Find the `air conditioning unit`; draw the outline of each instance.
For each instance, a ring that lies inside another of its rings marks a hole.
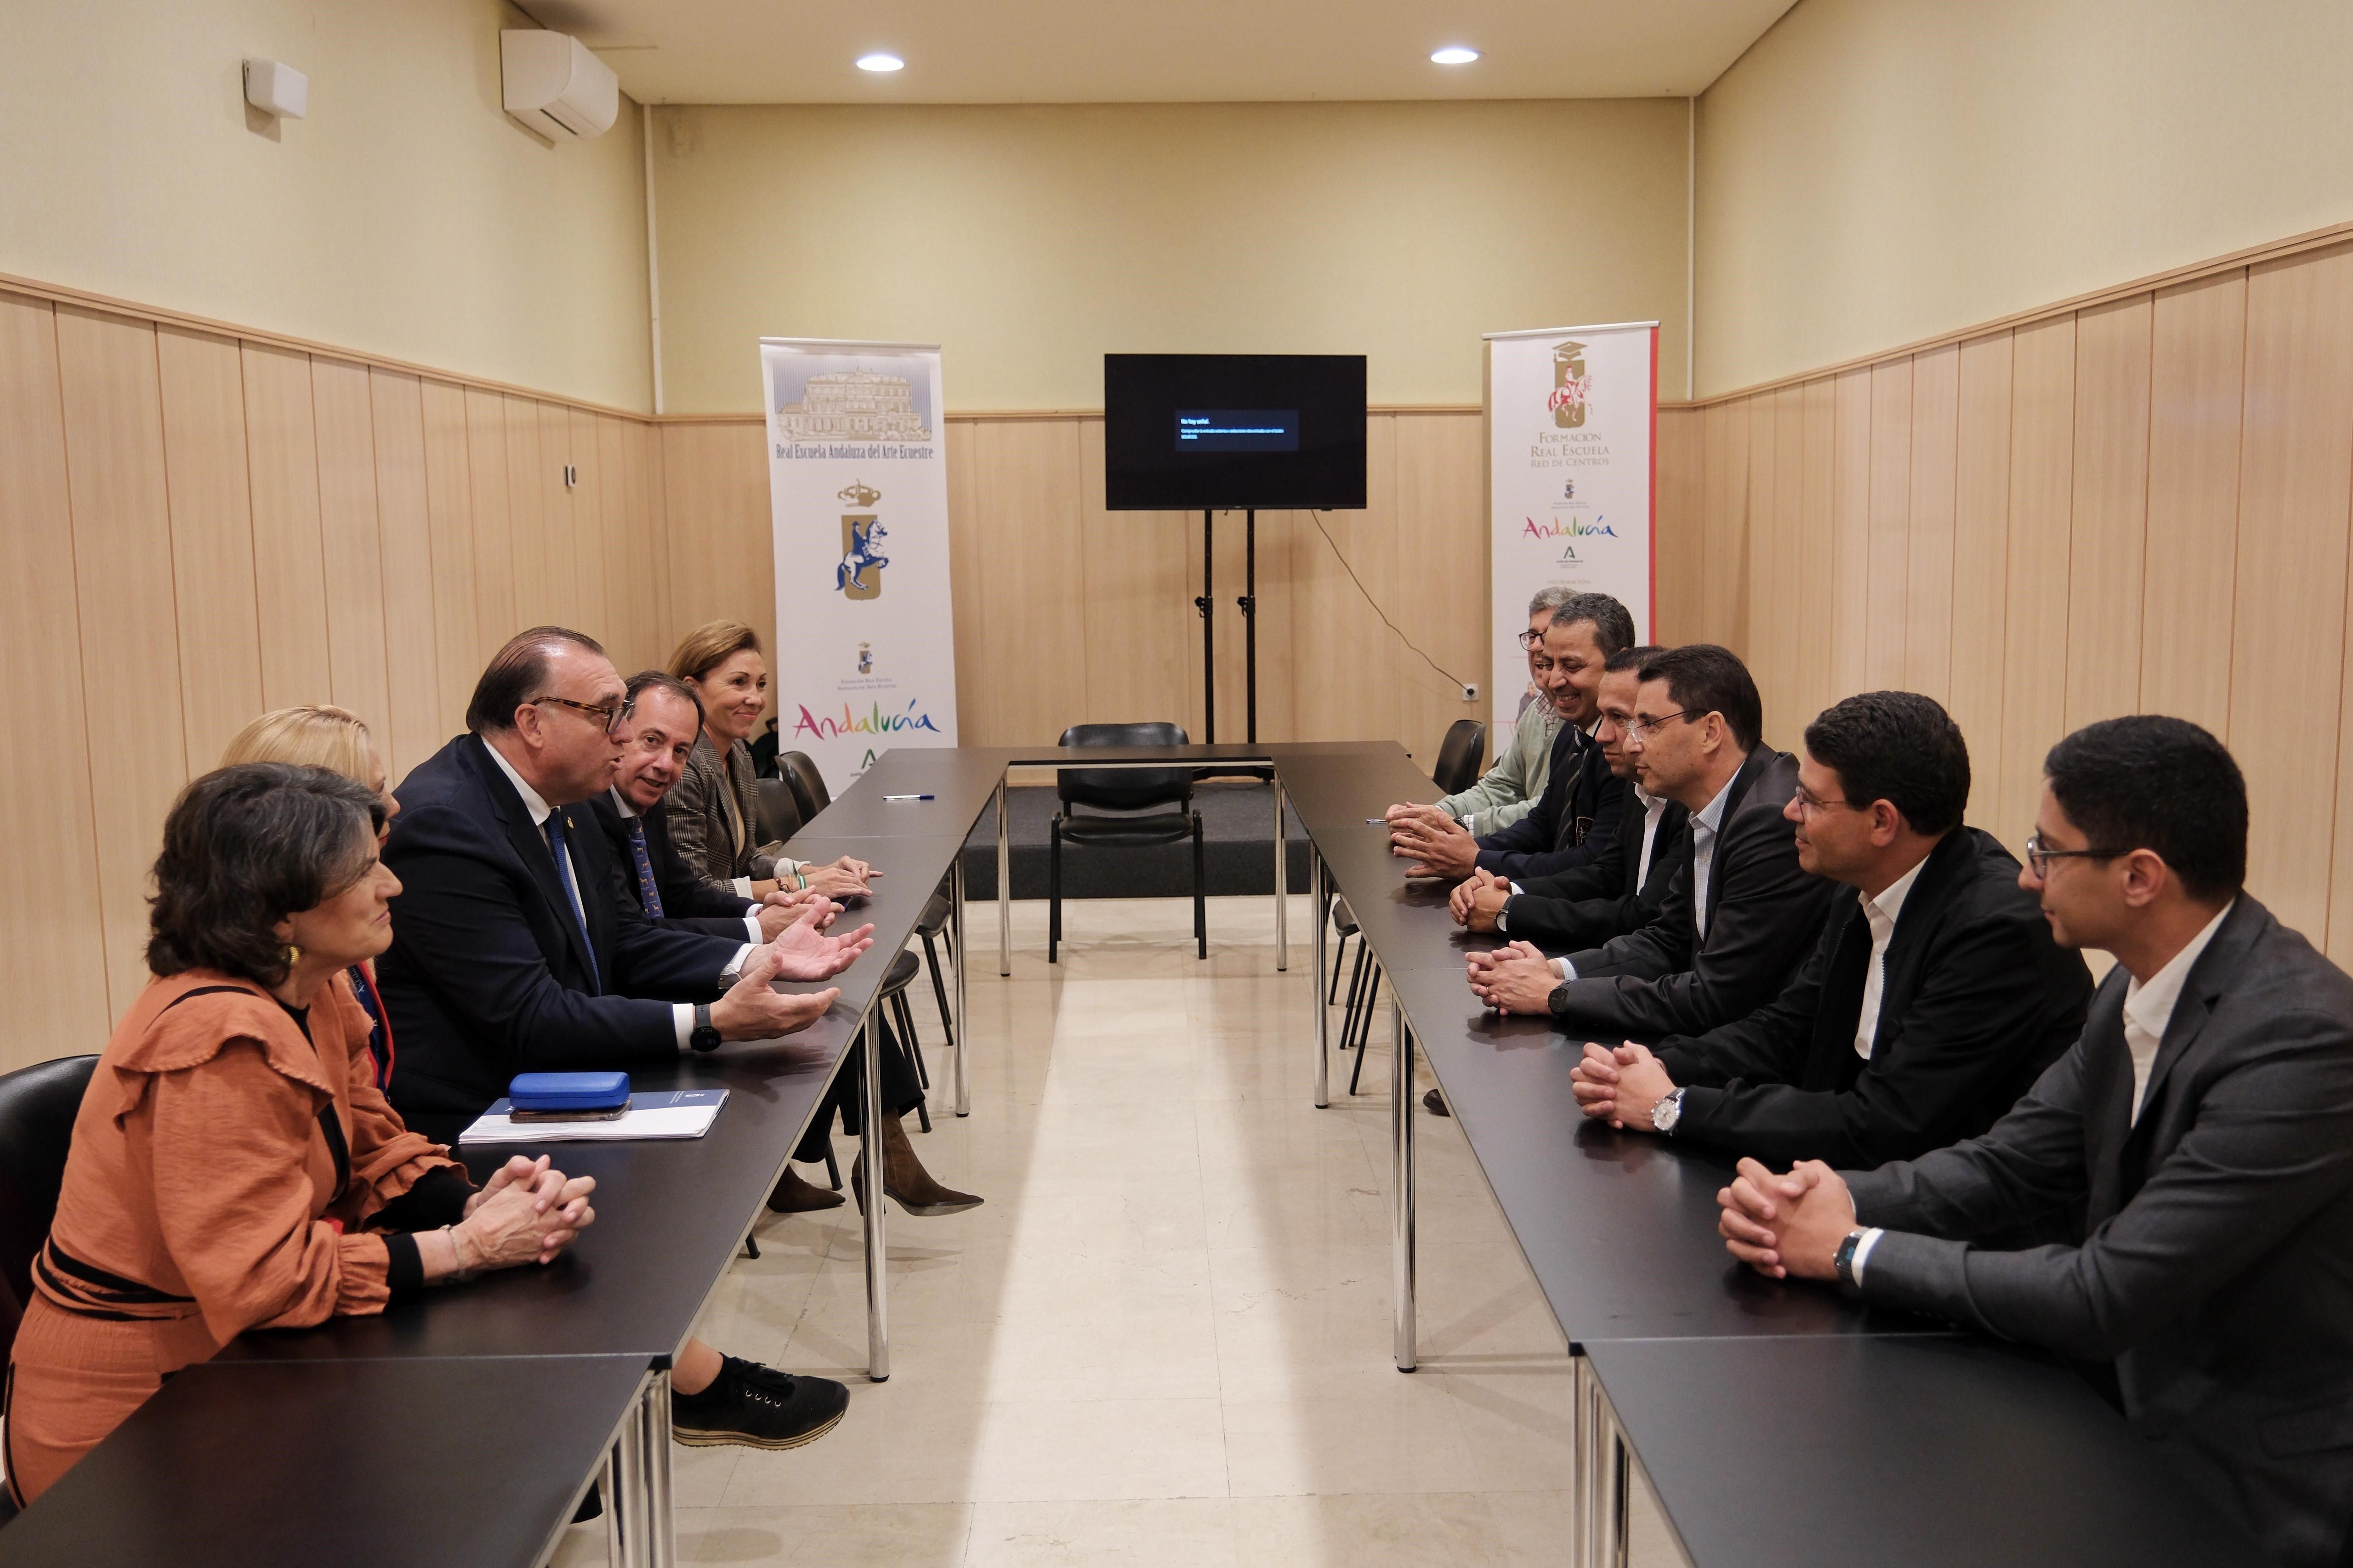
[[[546,30],[511,28],[501,33],[504,110],[529,128],[554,141],[594,138],[609,129],[618,114],[618,87],[617,75],[575,37]]]

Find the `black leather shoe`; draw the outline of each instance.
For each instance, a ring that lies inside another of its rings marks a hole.
[[[1451,1117],[1451,1112],[1438,1089],[1433,1088],[1424,1092],[1423,1104],[1431,1114],[1441,1117]]]
[[[828,1379],[786,1374],[756,1363],[726,1356],[720,1376],[698,1395],[672,1393],[673,1437],[681,1445],[698,1447],[736,1445],[776,1450],[798,1447],[824,1435],[841,1421],[849,1398],[846,1385]]]

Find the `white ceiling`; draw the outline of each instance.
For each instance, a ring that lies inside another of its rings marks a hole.
[[[616,69],[628,94],[646,103],[993,103],[1592,98],[1691,95],[1706,87],[1786,10],[1793,0],[524,0],[542,25],[579,35]],[[901,55],[907,68],[888,77],[856,70],[854,58],[874,49]],[[1430,63],[1431,49],[1458,42],[1482,50],[1480,61],[1453,68]]]

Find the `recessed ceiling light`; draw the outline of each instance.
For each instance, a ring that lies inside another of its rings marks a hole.
[[[1479,50],[1462,46],[1447,46],[1433,51],[1430,58],[1433,63],[1449,66],[1465,65],[1475,61],[1481,58]]]
[[[880,73],[896,72],[903,68],[904,63],[902,59],[892,54],[878,52],[860,57],[855,63],[858,68],[868,72]]]

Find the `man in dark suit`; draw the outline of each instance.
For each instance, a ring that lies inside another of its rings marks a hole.
[[[1971,782],[1966,742],[1944,709],[1925,695],[1881,691],[1846,698],[1808,726],[1797,794],[1785,807],[1804,869],[1857,889],[1854,900],[1841,900],[1798,976],[1765,1008],[1698,1036],[1671,1035],[1657,1047],[1588,1045],[1575,1090],[1586,1114],[1619,1126],[1776,1160],[1817,1159],[1868,1169],[1980,1133],[2010,1108],[2081,1033],[2092,985],[2082,956],[2055,943],[2034,897],[2019,886],[2019,864],[1992,836],[1961,825]]]
[[[2080,1040],[1983,1136],[1865,1174],[1805,1161],[1783,1177],[1749,1160],[1721,1197],[1720,1226],[1734,1255],[1775,1278],[1836,1279],[1869,1301],[1924,1313],[2073,1356],[2112,1361],[2124,1412],[2199,1489],[2263,1541],[2276,1568],[2323,1568],[2344,1562],[2353,1511],[2353,981],[2242,890],[2248,817],[2243,779],[2219,741],[2181,720],[2140,715],[2088,725],[2052,750],[2025,877],[2060,942],[2114,953]],[[1985,1239],[2056,1215],[2084,1242],[2000,1251]]]
[[[1621,603],[1605,594],[1573,595],[1553,613],[1536,666],[1538,679],[1564,721],[1555,741],[1546,788],[1533,811],[1497,832],[1473,837],[1462,824],[1432,805],[1399,805],[1389,809],[1393,855],[1413,862],[1408,874],[1464,879],[1480,868],[1509,879],[1564,871],[1603,857],[1615,833],[1627,785],[1610,769],[1588,733],[1599,718],[1598,695],[1606,659],[1634,642],[1633,620]]]
[[[1761,744],[1761,700],[1744,664],[1725,648],[1702,644],[1665,651],[1642,664],[1627,744],[1644,788],[1683,805],[1689,814],[1687,845],[1657,915],[1637,930],[1564,958],[1548,958],[1530,942],[1469,957],[1469,978],[1475,994],[1499,1011],[1551,1015],[1559,1026],[1593,1039],[1647,1038],[1703,1032],[1744,1016],[1778,995],[1821,930],[1836,885],[1803,870],[1782,809],[1798,787],[1797,759]]]
[[[469,730],[402,780],[402,809],[382,855],[404,885],[390,909],[396,940],[378,963],[378,984],[402,1053],[394,1101],[409,1125],[448,1142],[522,1070],[624,1066],[732,1039],[773,1037],[807,1026],[838,998],[836,988],[792,996],[773,990],[772,978],[818,980],[840,972],[871,944],[871,927],[839,937],[821,934],[815,924],[832,906],[812,905],[773,942],[757,944],[656,927],[614,894],[618,873],[584,802],[610,785],[621,749],[613,736],[629,716],[625,688],[598,644],[577,631],[539,626],[509,640],[480,679],[467,714]],[[785,1447],[810,1440],[839,1421],[848,1390],[831,1380],[788,1376],[691,1340],[676,1359],[672,1414],[681,1442]]]
[[[1633,779],[1633,757],[1625,745],[1625,730],[1636,704],[1641,664],[1664,649],[1644,645],[1611,655],[1605,665],[1599,697],[1600,718],[1593,738],[1612,774],[1629,783],[1620,821],[1609,851],[1581,868],[1515,881],[1479,868],[1450,896],[1456,921],[1473,931],[1498,931],[1526,940],[1549,952],[1568,952],[1598,945],[1641,926],[1659,910],[1683,850],[1687,814],[1682,805],[1649,793]]]

